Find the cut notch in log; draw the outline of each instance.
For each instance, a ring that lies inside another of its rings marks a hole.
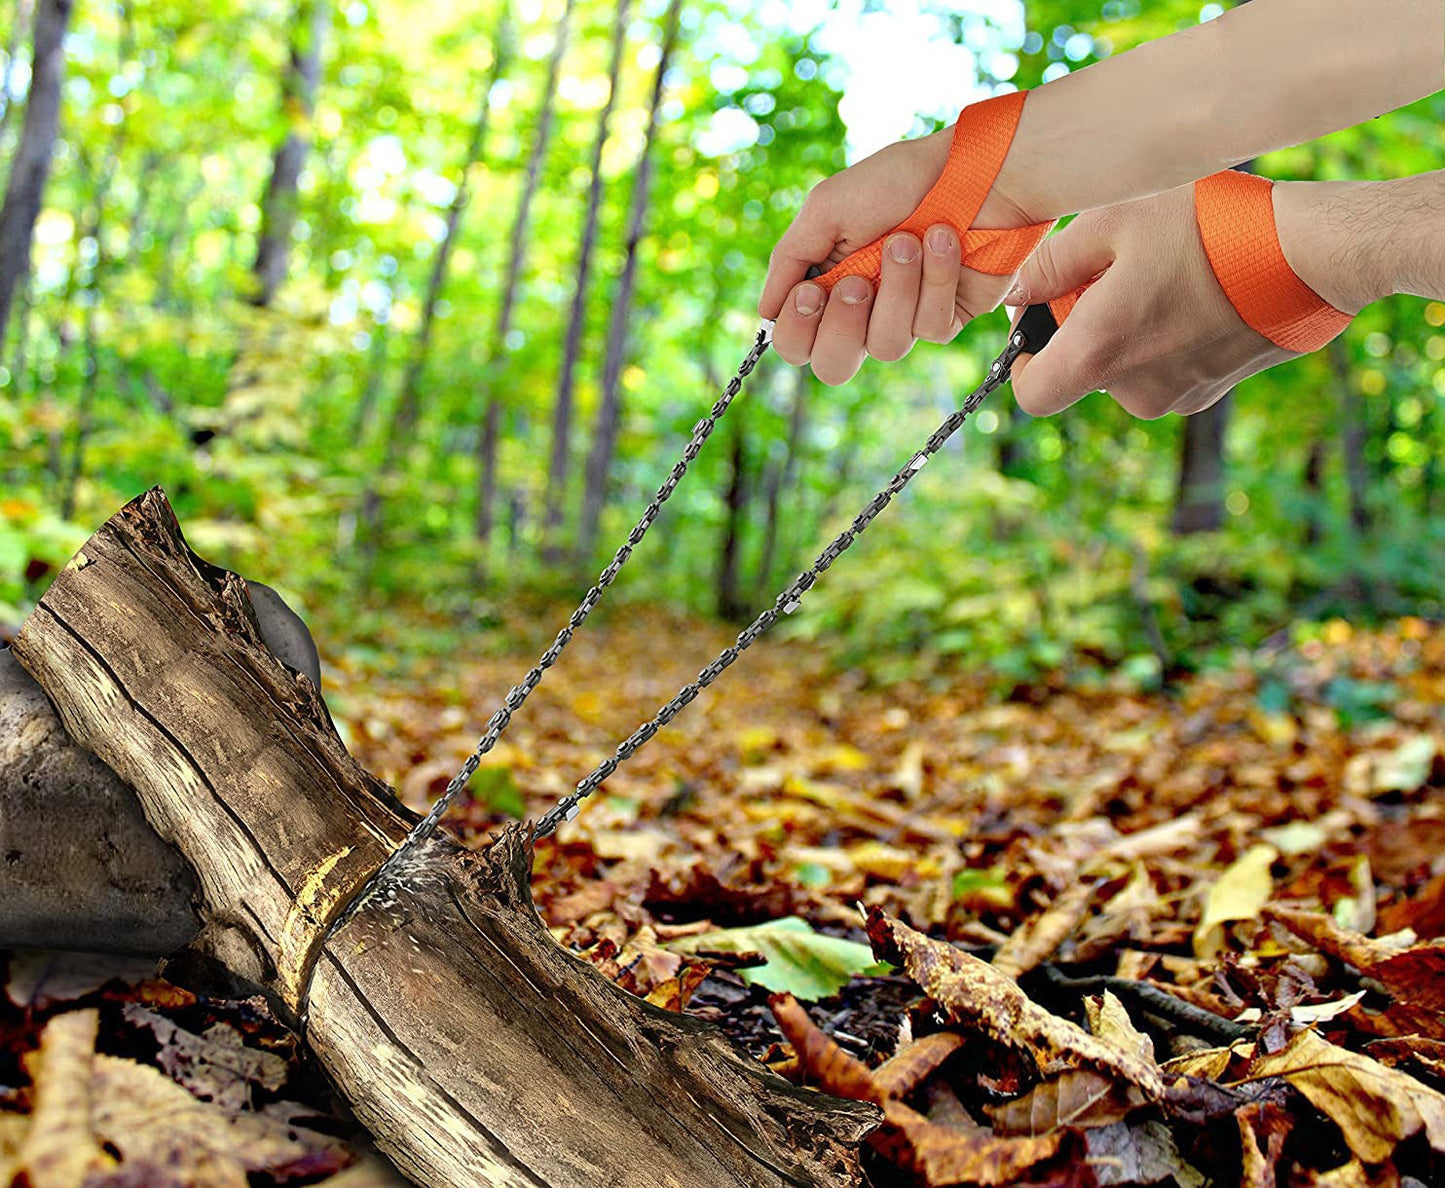
[[[858,1181],[857,1144],[876,1122],[874,1108],[799,1090],[754,1061],[711,1025],[653,1007],[622,990],[554,943],[529,897],[530,844],[516,827],[482,856],[438,842],[391,895],[368,903],[321,948],[327,924],[399,842],[414,818],[345,752],[313,685],[278,664],[261,642],[242,580],[191,555],[162,493],[153,490],[116,513],[62,572],[16,639],[15,655],[47,691],[74,738],[101,756],[136,789],[151,824],[192,866],[200,893],[200,951],[265,992],[294,1017],[309,985],[306,1040],[357,1114],[404,1173],[427,1185],[680,1186],[845,1185]]]

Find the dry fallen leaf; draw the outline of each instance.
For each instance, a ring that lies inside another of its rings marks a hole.
[[[1282,1076],[1339,1126],[1350,1149],[1366,1163],[1377,1164],[1389,1158],[1399,1143],[1423,1130],[1432,1148],[1445,1153],[1445,1095],[1369,1057],[1340,1047],[1307,1030],[1298,1033],[1282,1051],[1256,1059],[1250,1071],[1251,1078]]]
[[[1093,881],[1072,883],[1050,905],[1048,909],[1028,924],[1014,932],[993,957],[992,966],[1001,974],[1016,979],[1050,958],[1080,925],[1092,905],[1097,886]]]
[[[1269,901],[1275,889],[1270,867],[1280,853],[1272,846],[1262,844],[1253,846],[1228,867],[1210,887],[1201,918],[1194,934],[1195,955],[1205,959],[1216,954],[1223,948],[1223,925],[1228,922],[1255,919]]]
[[[1164,1085],[1157,1066],[1116,1043],[1090,1034],[1032,1002],[1013,981],[982,961],[947,944],[926,937],[875,908],[869,908],[867,929],[878,957],[902,965],[912,979],[965,1031],[977,1031],[1032,1058],[1044,1072],[1073,1067],[1098,1069],[1138,1087],[1150,1101],[1164,1095]]]

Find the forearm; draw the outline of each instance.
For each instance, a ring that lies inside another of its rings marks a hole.
[[[1352,314],[1376,300],[1399,292],[1445,300],[1445,239],[1439,232],[1445,224],[1445,170],[1400,179],[1378,182],[1276,183],[1272,194],[1280,244],[1291,267],[1314,291],[1335,307]]]
[[[1445,5],[1439,0],[1255,0],[1215,20],[1150,43],[1036,89],[1030,96],[997,188],[1019,214],[1041,220],[1161,192],[1259,155],[1355,125],[1437,91],[1445,80]]]

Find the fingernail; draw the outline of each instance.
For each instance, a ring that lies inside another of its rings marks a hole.
[[[1020,281],[1015,281],[1003,298],[1003,304],[1013,307],[1023,306],[1026,302],[1026,291]]]
[[[937,254],[947,254],[952,250],[954,243],[953,233],[948,228],[940,227],[935,227],[928,232],[927,241],[930,250]]]
[[[914,260],[916,256],[916,243],[911,236],[899,235],[889,241],[888,248],[891,258],[898,263],[907,264]]]
[[[797,291],[795,298],[795,307],[798,313],[805,317],[813,316],[821,306],[823,298],[821,287],[810,284],[803,284]]]
[[[871,288],[866,281],[859,277],[846,277],[838,284],[837,292],[844,303],[852,305],[860,304],[866,301],[871,293]]]

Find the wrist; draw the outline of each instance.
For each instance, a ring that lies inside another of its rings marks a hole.
[[[1319,297],[1346,314],[1355,315],[1366,306],[1396,291],[1397,262],[1386,248],[1378,229],[1380,204],[1374,190],[1379,183],[1357,182],[1279,182],[1273,186],[1272,199],[1280,246],[1291,268]]]

